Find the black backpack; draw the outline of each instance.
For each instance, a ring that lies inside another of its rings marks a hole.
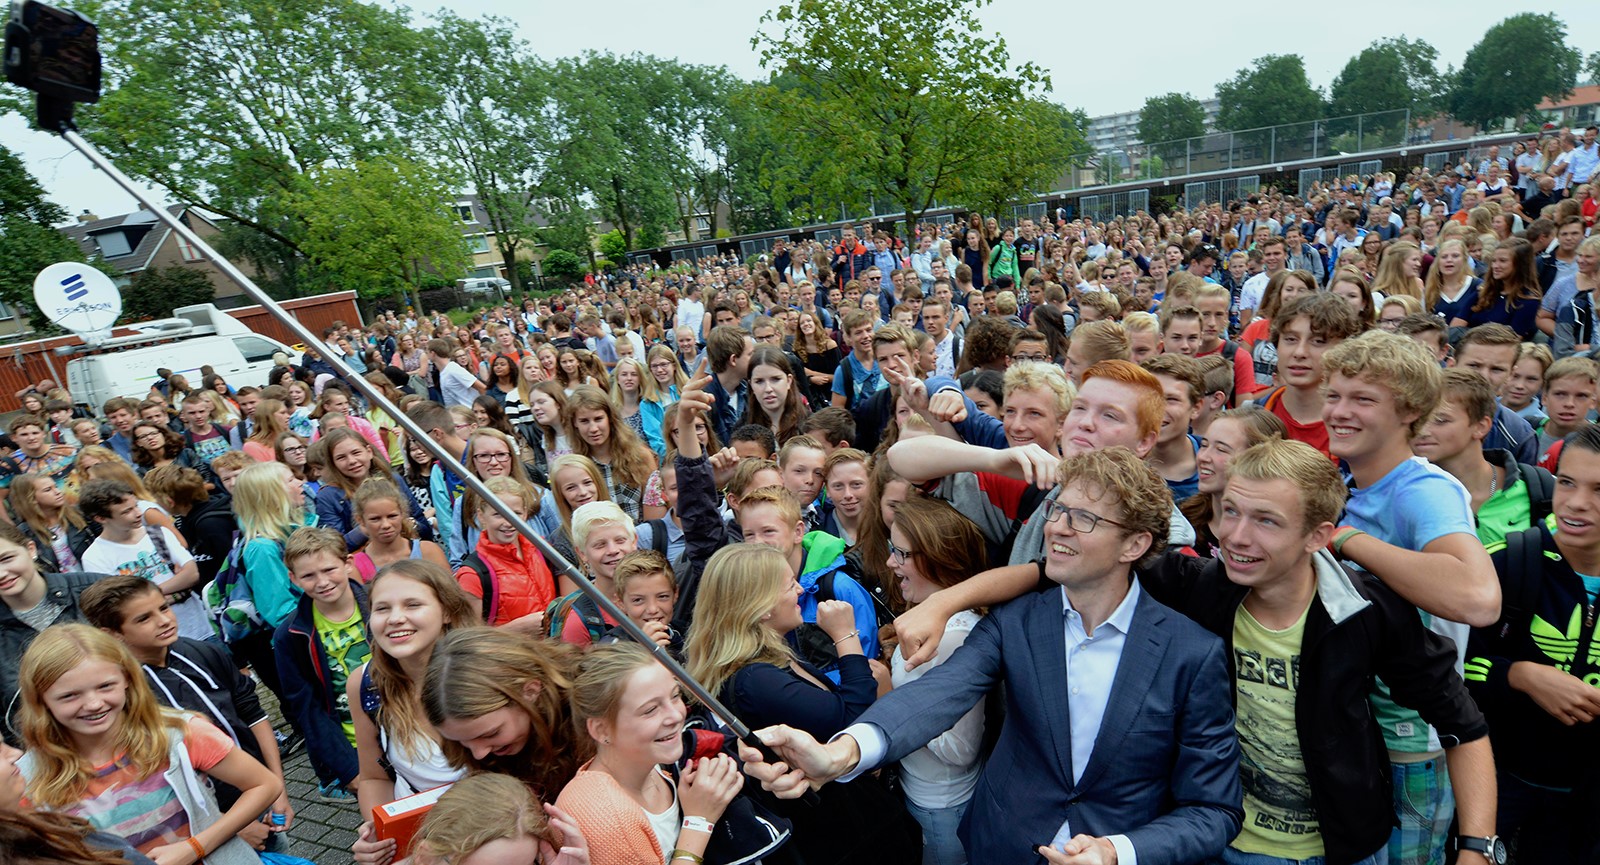
[[[667,524],[664,518],[647,520],[647,525],[651,528],[650,545],[651,549],[665,556],[668,549]]]
[[[1530,508],[1530,521],[1535,530],[1551,514],[1554,486],[1554,479],[1552,473],[1540,467],[1523,463],[1517,463],[1521,478],[1526,485]]]

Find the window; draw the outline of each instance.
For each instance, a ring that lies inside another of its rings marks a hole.
[[[186,238],[181,235],[177,235],[178,246],[181,254],[185,262],[197,262],[203,260],[204,257],[197,248],[192,245]]]
[[[102,256],[108,258],[116,257],[130,254],[132,251],[125,233],[120,231],[115,231],[96,235],[94,239],[98,249]]]
[[[0,300],[0,320],[10,320],[16,318],[16,313],[14,309],[4,302]]]
[[[709,233],[711,225],[709,216],[700,215],[695,217],[695,221],[696,233],[703,234]]]
[[[274,353],[282,350],[279,346],[262,338],[251,336],[239,336],[233,340],[247,363],[257,363],[272,362]]]
[[[471,224],[477,221],[474,214],[472,205],[469,203],[457,203],[454,207],[456,214],[460,221],[467,224]]]
[[[482,253],[486,253],[490,251],[490,243],[487,235],[473,235],[468,238],[470,249],[475,254]]]

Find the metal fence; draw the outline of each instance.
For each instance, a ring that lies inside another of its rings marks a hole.
[[[1082,196],[1078,201],[1078,217],[1100,222],[1107,221],[1115,217],[1131,215],[1139,211],[1149,211],[1149,193],[1146,189],[1107,194]]]
[[[1192,208],[1202,203],[1222,203],[1243,198],[1260,190],[1260,175],[1249,175],[1239,177],[1186,183],[1184,187],[1184,206]]]

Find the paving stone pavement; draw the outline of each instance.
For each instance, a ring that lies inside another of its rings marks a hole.
[[[289,831],[291,846],[286,852],[322,865],[351,865],[350,849],[361,821],[353,798],[346,804],[328,804],[317,799],[318,782],[303,748],[285,763],[284,768],[289,795],[296,814],[295,821]],[[281,731],[288,731],[288,724],[283,720],[276,697],[264,687],[258,685],[257,691],[263,707],[271,717],[275,728]]]

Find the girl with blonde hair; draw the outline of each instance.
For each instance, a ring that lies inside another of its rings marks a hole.
[[[242,578],[249,587],[259,614],[274,629],[293,613],[298,603],[298,593],[291,588],[288,572],[283,560],[284,545],[296,529],[317,524],[317,516],[308,509],[303,492],[303,484],[285,465],[275,463],[258,463],[247,468],[235,478],[232,505],[243,543],[241,555]]]
[[[579,657],[574,649],[558,642],[496,628],[476,627],[455,630],[441,638],[431,654],[419,697],[429,723],[440,733],[442,751],[452,766],[472,772],[500,772],[518,779],[542,798],[551,799],[572,778],[581,762],[592,752],[592,744],[576,734],[569,699]]]
[[[583,658],[571,693],[572,719],[581,739],[591,740],[594,758],[580,767],[561,792],[557,804],[573,816],[599,862],[704,861],[714,825],[743,786],[736,762],[725,753],[689,762],[678,774],[667,770],[685,757],[683,727],[688,715],[677,681],[637,643],[620,643],[596,647]]]
[[[661,437],[661,430],[664,405],[654,378],[642,359],[620,358],[613,372],[613,381],[610,393],[611,400],[625,424],[644,440],[660,460],[666,450]]]
[[[274,448],[276,443],[284,434],[289,432],[291,413],[286,404],[276,399],[260,399],[252,416],[254,428],[250,436],[243,442],[241,450],[259,462],[270,462],[276,458]]]
[[[475,623],[469,600],[447,569],[423,560],[403,560],[381,569],[368,586],[370,660],[350,675],[345,688],[355,728],[360,771],[354,782],[361,814],[402,797],[455,782],[466,773],[446,759],[438,732],[429,720],[420,696],[433,654],[444,635]],[[364,822],[351,849],[357,865],[384,865],[395,858],[397,847],[393,839],[377,840],[370,822]]]
[[[1472,271],[1466,243],[1454,236],[1440,241],[1435,254],[1435,258],[1424,283],[1423,308],[1429,312],[1444,318],[1447,323],[1455,319],[1466,319],[1482,282]]]
[[[541,863],[548,865],[591,865],[588,845],[574,820],[554,804],[540,804],[524,783],[504,774],[485,773],[467,777],[455,783],[430,809],[412,841],[411,858],[416,865],[487,865],[500,862]]]
[[[1385,297],[1403,294],[1423,299],[1425,288],[1419,274],[1422,257],[1420,247],[1414,242],[1403,240],[1389,244],[1384,250],[1380,258],[1376,277],[1371,284],[1372,290]]]
[[[235,745],[230,736],[200,716],[162,709],[129,649],[108,633],[84,624],[59,624],[46,629],[31,643],[20,664],[20,728],[28,749],[16,766],[27,781],[26,796],[32,804],[89,820],[99,830],[125,838],[134,848],[158,862],[200,861],[209,865],[260,865],[256,854],[237,834],[268,810],[283,790],[275,774]],[[225,812],[218,807],[208,776],[239,789],[240,798]]]

